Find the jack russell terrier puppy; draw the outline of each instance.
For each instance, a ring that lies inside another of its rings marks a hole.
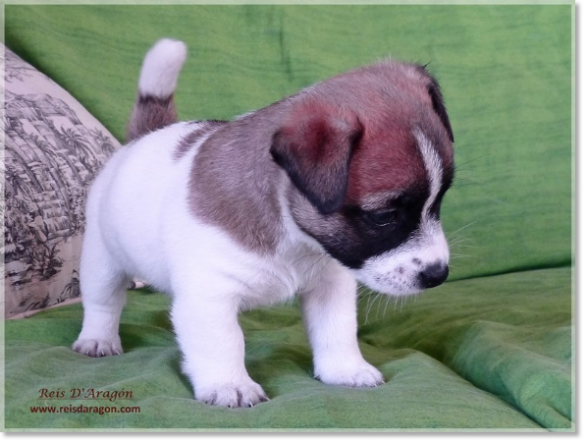
[[[362,358],[357,339],[357,280],[376,291],[402,297],[442,284],[448,276],[449,249],[440,223],[440,204],[453,179],[453,134],[437,81],[420,65],[387,60],[331,78],[269,106],[228,121],[177,122],[173,94],[187,52],[184,43],[163,38],[147,53],[140,75],[138,96],[128,128],[128,144],[113,156],[93,184],[87,201],[87,223],[80,269],[84,311],[83,327],[73,350],[96,357],[122,353],[118,326],[130,277],[142,277],[154,287],[172,295],[171,318],[183,356],[182,368],[193,385],[197,401],[229,407],[251,406],[268,399],[263,390],[246,372],[244,336],[238,322],[238,313],[257,306],[283,302],[298,294],[314,360],[314,376],[325,383],[355,387],[377,386],[385,382],[380,372]]]

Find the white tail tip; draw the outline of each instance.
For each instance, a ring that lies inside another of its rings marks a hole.
[[[145,57],[141,71],[139,81],[139,91],[142,96],[153,96],[164,99],[169,97],[174,93],[180,71],[185,61],[187,54],[187,49],[185,44],[181,41],[169,39],[160,39],[148,52]]]

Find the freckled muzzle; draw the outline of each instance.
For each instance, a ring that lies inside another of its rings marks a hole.
[[[410,266],[406,265],[404,260],[401,260],[399,264],[394,259],[384,260],[378,260],[367,262],[363,268],[355,271],[356,278],[362,283],[374,290],[390,296],[405,296],[417,294],[425,290],[439,286],[446,281],[449,274],[449,267],[447,262],[438,262],[428,265],[423,268]],[[397,263],[395,266],[393,262]]]
[[[442,231],[437,223],[435,231],[416,236],[401,247],[368,259],[361,268],[355,271],[356,278],[371,289],[393,296],[404,296],[416,294],[424,290],[436,287],[445,282],[449,274],[449,249]]]

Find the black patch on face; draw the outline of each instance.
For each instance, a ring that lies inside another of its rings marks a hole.
[[[374,211],[366,211],[356,205],[346,205],[336,213],[324,219],[336,227],[336,235],[328,235],[301,227],[307,233],[319,241],[329,254],[351,269],[358,269],[362,267],[367,259],[398,247],[410,239],[420,225],[423,207],[429,195],[429,189],[427,184],[420,189],[404,193],[388,202],[382,207]],[[332,216],[334,220],[326,220]],[[391,212],[392,216],[387,215]]]
[[[317,232],[315,223],[309,223],[306,227],[298,219],[298,224],[302,230],[317,240],[329,254],[351,269],[360,269],[368,259],[399,247],[411,238],[418,229],[422,220],[423,208],[430,194],[429,183],[427,182],[418,187],[402,193],[374,211],[366,211],[355,205],[346,205],[334,214],[322,217],[325,223],[330,226],[327,232]],[[443,169],[441,189],[429,210],[428,217],[439,221],[441,204],[445,194],[453,182],[454,169],[451,164]],[[331,227],[335,227],[335,234],[332,235]],[[392,212],[392,217],[387,213]]]

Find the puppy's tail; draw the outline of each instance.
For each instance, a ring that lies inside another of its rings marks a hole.
[[[187,53],[186,45],[180,41],[168,39],[161,39],[149,50],[144,59],[140,75],[138,89],[138,95],[127,127],[126,142],[129,142],[157,129],[164,127],[177,121],[177,116],[173,96],[180,71],[185,61]]]

